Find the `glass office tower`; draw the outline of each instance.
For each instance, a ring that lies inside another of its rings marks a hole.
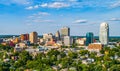
[[[93,43],[94,37],[93,33],[92,32],[88,32],[86,35],[86,46],[87,46],[91,43]]]

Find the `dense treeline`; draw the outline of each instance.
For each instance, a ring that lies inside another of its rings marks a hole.
[[[79,53],[75,52],[69,51],[67,55],[64,51],[52,50],[50,50],[47,54],[41,53],[38,54],[34,56],[25,51],[23,51],[19,53],[18,52],[14,53],[12,51],[8,51],[13,47],[5,46],[0,45],[0,51],[3,51],[4,49],[4,52],[0,52],[0,58],[1,56],[0,65],[0,71],[23,71],[27,69],[39,71],[56,71],[54,70],[53,70],[52,66],[59,66],[58,71],[62,70],[60,69],[65,69],[65,68],[69,70],[67,71],[109,71],[107,70],[112,71],[120,71],[120,60],[116,58],[119,58],[120,56],[120,47],[112,48],[112,49],[108,47],[104,47],[103,50],[100,51],[101,54],[103,54],[103,56],[97,56],[97,53],[93,52],[91,53],[87,50],[80,50],[80,52]],[[88,58],[94,59],[94,62],[86,64],[82,63],[82,59],[83,60],[87,59]],[[16,60],[12,60],[10,56],[7,54],[9,53],[12,52],[12,56],[18,56],[18,59]],[[4,58],[5,59],[8,58],[11,60],[7,62],[4,62]],[[71,69],[72,67],[73,69],[73,70]]]

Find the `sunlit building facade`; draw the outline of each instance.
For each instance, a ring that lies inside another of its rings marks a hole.
[[[109,41],[109,27],[108,23],[105,22],[101,24],[100,27],[100,32],[99,37],[100,43],[104,44],[102,45],[107,45]]]
[[[29,41],[32,43],[37,43],[38,37],[38,36],[37,32],[33,32],[31,33],[30,33],[29,37]]]
[[[70,28],[68,27],[65,27],[61,28],[61,35],[62,37],[66,36],[70,36]]]

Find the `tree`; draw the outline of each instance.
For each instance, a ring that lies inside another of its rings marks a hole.
[[[81,56],[83,56],[90,53],[89,52],[88,50],[80,50],[80,52],[79,52]]]
[[[30,52],[24,51],[22,51],[19,55],[20,60],[24,61],[22,62],[25,63],[28,61],[26,60],[32,60],[32,56],[28,53]]]
[[[22,60],[18,60],[18,61],[14,63],[14,67],[17,68],[24,66],[25,64]]]
[[[93,52],[92,51],[89,55],[90,58],[96,59],[96,57],[97,53]]]
[[[88,66],[84,64],[81,64],[77,66],[77,71],[88,71]]]
[[[64,57],[66,58],[62,58],[61,62],[62,66],[62,68],[69,68],[69,65],[70,67],[73,61],[71,58]]]
[[[100,64],[98,64],[94,66],[94,70],[92,71],[105,71],[102,65]]]
[[[9,69],[11,65],[8,63],[4,63],[4,62],[0,64],[0,71],[9,71],[11,69]]]
[[[73,58],[77,58],[78,54],[74,52],[71,52],[71,50],[68,54],[69,57],[75,59]]]
[[[62,50],[60,53],[61,58],[64,58],[66,55]]]
[[[73,43],[71,47],[72,48],[77,48],[77,44],[75,43]]]
[[[110,71],[120,71],[120,64],[116,64],[118,65],[114,65],[110,67]]]
[[[46,54],[49,56],[55,55],[56,56],[60,54],[61,53],[57,50],[53,50],[53,49]]]

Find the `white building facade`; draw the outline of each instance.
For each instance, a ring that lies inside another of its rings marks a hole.
[[[101,24],[100,27],[100,32],[99,37],[100,43],[102,43],[104,45],[108,45],[109,39],[109,27],[108,23],[105,22]]]

